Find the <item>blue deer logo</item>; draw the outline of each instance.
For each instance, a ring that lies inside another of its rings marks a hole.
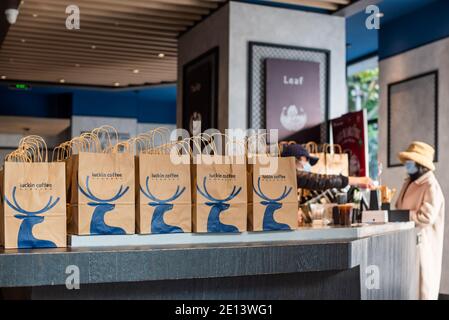
[[[263,220],[263,230],[291,230],[290,226],[286,224],[276,222],[274,218],[274,214],[276,210],[282,208],[282,203],[279,203],[288,196],[292,190],[292,186],[287,190],[286,185],[283,192],[281,196],[277,198],[270,198],[263,193],[261,187],[260,182],[261,178],[259,176],[257,186],[257,190],[253,185],[254,192],[262,199],[263,199],[260,203],[266,207]]]
[[[82,194],[92,201],[87,204],[90,206],[95,207],[90,225],[90,233],[100,235],[122,235],[126,234],[125,230],[119,227],[108,226],[105,222],[105,214],[115,209],[115,204],[111,203],[119,199],[125,195],[129,189],[128,185],[125,189],[122,184],[116,195],[109,199],[101,199],[95,196],[91,191],[89,185],[89,177],[86,177],[86,192],[79,184],[79,189]]]
[[[211,201],[204,204],[211,207],[208,218],[207,225],[207,231],[212,233],[235,232],[239,232],[238,228],[233,225],[224,224],[220,222],[220,214],[226,210],[229,209],[230,205],[228,202],[238,195],[241,191],[241,186],[237,189],[235,185],[229,196],[223,199],[218,199],[214,197],[207,191],[206,182],[207,178],[204,176],[203,185],[203,191],[197,184],[197,190],[202,196]]]
[[[44,217],[40,215],[44,214],[53,208],[59,202],[60,198],[58,197],[53,202],[53,198],[51,195],[48,202],[42,209],[35,211],[28,211],[22,208],[18,203],[16,199],[16,192],[17,188],[14,186],[12,193],[12,199],[13,203],[10,202],[5,195],[5,200],[9,207],[18,212],[19,214],[14,215],[15,218],[23,220],[19,228],[18,237],[18,248],[56,248],[56,245],[52,241],[36,239],[33,235],[33,227],[38,224],[42,223],[44,221]]]
[[[173,196],[170,197],[164,200],[156,197],[151,193],[149,186],[149,177],[146,178],[146,190],[144,190],[141,185],[140,188],[141,192],[151,201],[147,204],[150,206],[155,207],[151,223],[151,233],[182,233],[184,232],[180,227],[169,225],[164,222],[164,217],[165,213],[173,209],[173,204],[169,203],[177,199],[182,195],[186,188],[184,186],[180,191],[180,187],[178,186]]]

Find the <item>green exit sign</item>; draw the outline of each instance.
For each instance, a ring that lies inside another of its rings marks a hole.
[[[9,88],[15,90],[31,90],[31,86],[27,84],[21,83],[15,83],[17,84],[10,85]]]

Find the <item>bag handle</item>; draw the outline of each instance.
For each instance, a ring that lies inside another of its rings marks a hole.
[[[31,163],[32,161],[32,160],[27,154],[27,153],[22,150],[14,150],[14,151],[10,153],[5,157],[5,161],[10,162],[26,162]]]
[[[164,127],[160,127],[156,128],[151,131],[152,135],[152,141],[151,139],[152,145],[152,147],[155,148],[156,146],[155,137],[159,136],[161,139],[161,145],[163,145],[169,143],[169,139],[167,138],[169,134],[170,133],[168,128]]]
[[[55,152],[56,154],[56,160],[58,162],[63,161],[69,158],[70,156],[70,149],[71,151],[70,145],[70,141],[67,141],[54,148],[52,154],[52,162],[54,162],[55,160]]]
[[[103,125],[103,126],[96,128],[91,131],[91,134],[97,137],[98,140],[100,140],[100,135],[101,133],[105,133],[107,138],[107,144],[103,149],[102,151],[104,152],[111,150],[114,145],[112,140],[111,137],[111,131],[115,138],[115,143],[119,143],[119,138],[117,130],[113,127],[109,125]]]
[[[87,147],[85,150],[87,150],[87,152],[92,152],[96,153],[102,151],[101,142],[98,136],[98,135],[93,134],[93,132],[86,132],[82,134],[81,135],[80,137]]]
[[[250,146],[254,146],[254,142],[250,142],[255,139],[256,139],[256,151],[258,151],[262,149],[263,153],[261,153],[265,156],[273,156],[269,151],[267,140],[268,133],[266,132],[265,132],[261,134],[256,134],[252,135],[247,138],[247,155],[249,155],[249,152]],[[296,144],[296,142],[294,141],[282,141],[277,144],[277,157],[280,157],[282,153],[283,149],[286,145]],[[256,155],[260,153],[256,152]],[[260,147],[261,145],[262,147],[261,149]],[[251,149],[254,150],[254,148]]]
[[[135,137],[131,138],[126,141],[118,143],[113,147],[108,149],[114,152],[128,152],[132,154],[151,153],[160,152],[165,149],[169,146],[173,144],[173,142],[170,142],[167,137],[168,137],[169,129],[165,127],[159,127],[154,129],[147,132],[141,133]],[[161,139],[161,145],[156,146],[155,136],[159,136]],[[121,146],[123,149],[119,150]]]
[[[48,150],[47,145],[45,141],[42,137],[35,135],[31,135],[21,139],[19,143],[19,149],[23,148],[22,149],[29,154],[33,162],[48,162]]]
[[[308,152],[311,153],[319,153],[319,147],[317,143],[312,141],[307,143],[306,143],[305,147]]]
[[[194,147],[196,147],[196,150],[198,150],[199,154],[202,155],[202,144],[204,143],[205,146],[210,148],[214,155],[218,155],[217,148],[217,147],[214,140],[214,136],[218,134],[210,135],[206,133],[201,133],[199,134],[186,139],[186,141],[192,142]],[[196,154],[195,153],[193,147],[192,150],[192,155]]]
[[[45,141],[42,137],[35,135],[31,135],[22,138],[19,142],[18,148],[9,154],[5,157],[5,161],[20,162],[48,162],[48,152],[47,145]]]
[[[324,145],[325,151],[325,153],[334,154],[332,153],[341,154],[343,153],[341,145],[337,144],[326,144]],[[336,151],[338,152],[335,152]]]

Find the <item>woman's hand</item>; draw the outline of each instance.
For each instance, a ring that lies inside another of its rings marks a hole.
[[[368,177],[349,177],[349,185],[357,187],[364,189],[369,189],[371,190],[375,188],[375,187],[374,183],[372,179]]]

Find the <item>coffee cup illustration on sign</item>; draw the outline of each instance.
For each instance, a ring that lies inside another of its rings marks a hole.
[[[302,107],[298,107],[295,105],[291,105],[287,107],[283,107],[280,116],[280,123],[285,129],[289,131],[296,132],[302,130],[305,126],[307,122],[307,115]]]

